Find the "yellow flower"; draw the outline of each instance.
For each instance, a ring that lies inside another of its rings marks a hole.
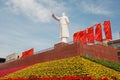
[[[111,78],[111,76],[114,76],[118,78],[119,80],[120,78],[120,72],[118,72],[109,68],[105,67],[101,65],[90,61],[86,59],[82,58],[78,56],[78,57],[67,58],[65,59],[57,60],[49,62],[39,63],[24,69],[16,72],[14,73],[12,73],[4,77],[5,78],[16,78],[20,77],[27,78],[31,75],[41,76],[42,77],[47,76],[51,77],[56,75],[57,76],[61,76],[76,75],[83,76],[87,75],[92,76],[96,78],[106,77]]]

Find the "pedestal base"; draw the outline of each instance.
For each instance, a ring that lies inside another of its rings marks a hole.
[[[61,42],[66,43],[67,43],[67,37],[62,37],[61,40]]]
[[[61,42],[59,43],[54,45],[54,48],[59,48],[69,45],[68,43]]]

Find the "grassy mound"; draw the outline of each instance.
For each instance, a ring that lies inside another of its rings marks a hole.
[[[110,68],[120,72],[120,63],[110,61],[106,60],[97,59],[88,57],[83,56],[83,58],[90,60],[97,63]]]
[[[34,75],[38,77],[45,77],[60,76],[60,77],[65,76],[92,76],[96,78],[100,78],[105,77],[111,78],[111,76],[114,76],[118,78],[119,80],[120,78],[120,72],[118,72],[112,69],[105,67],[104,66],[88,60],[78,56],[78,57],[67,58],[65,59],[57,60],[48,62],[40,63],[34,65],[24,69],[16,72],[14,73],[12,73],[4,77],[5,78],[27,78],[32,75]]]

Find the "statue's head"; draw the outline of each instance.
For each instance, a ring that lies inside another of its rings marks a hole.
[[[63,11],[62,16],[65,16],[65,12],[64,13]]]

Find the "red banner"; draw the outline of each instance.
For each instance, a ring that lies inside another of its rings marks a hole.
[[[102,28],[101,24],[96,24],[95,35],[95,40],[98,41],[102,42]]]
[[[81,31],[74,33],[73,38],[74,42],[80,41],[81,42],[86,44],[86,39],[87,35],[86,37],[87,33],[86,35],[86,30],[82,30],[84,31]]]
[[[75,42],[79,41],[79,32],[75,32],[73,36],[73,41]]]
[[[79,36],[79,40],[83,43],[86,44],[87,42],[86,41],[87,33],[86,35],[86,30],[82,30],[84,31],[80,31],[78,35]]]
[[[93,27],[89,27],[88,30],[87,37],[87,41],[90,43],[94,43],[94,28]]]
[[[32,48],[26,51],[22,52],[22,57],[27,57],[25,56],[33,55],[34,51],[34,48]]]
[[[112,34],[110,21],[104,21],[104,30],[106,38],[106,39],[111,40],[112,38]]]

